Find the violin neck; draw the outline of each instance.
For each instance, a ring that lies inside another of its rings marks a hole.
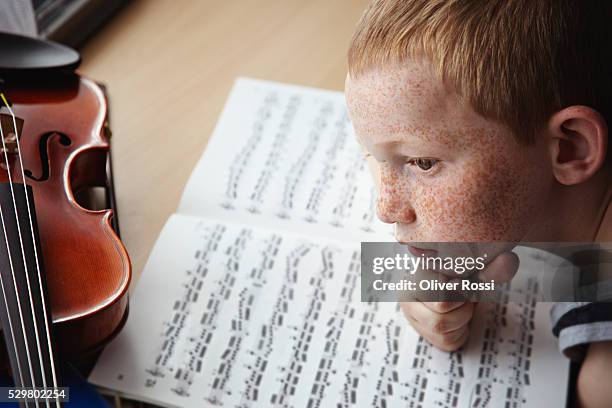
[[[41,246],[39,242],[33,196],[31,188],[19,183],[1,183],[0,188],[0,294],[0,319],[14,381],[17,387],[58,387],[55,354],[52,336],[52,320],[49,306],[50,302],[46,288]]]

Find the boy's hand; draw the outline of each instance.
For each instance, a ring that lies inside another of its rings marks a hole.
[[[469,324],[473,316],[476,303],[470,302],[427,302],[414,301],[400,303],[403,313],[417,332],[436,347],[445,351],[455,351],[465,344],[469,335]],[[486,269],[479,273],[479,279],[483,281],[494,279],[496,283],[504,283],[510,281],[518,269],[519,261],[517,255],[511,252],[503,252],[487,265]]]

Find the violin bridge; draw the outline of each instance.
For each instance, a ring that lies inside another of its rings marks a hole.
[[[4,146],[0,145],[0,153],[4,154],[4,147],[5,147],[8,154],[17,154],[17,135],[21,135],[24,123],[23,119],[16,117],[15,120],[17,128],[15,130],[12,116],[8,114],[0,113],[0,124],[2,128],[2,134],[4,138]]]

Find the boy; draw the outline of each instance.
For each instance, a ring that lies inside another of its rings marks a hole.
[[[378,213],[383,222],[394,223],[398,242],[458,241],[598,241],[612,241],[612,160],[607,153],[608,125],[612,118],[612,2],[564,0],[374,0],[362,17],[350,46],[346,94],[350,114],[358,139],[374,162],[379,189]],[[558,304],[553,311],[555,330],[565,355],[583,360],[577,386],[579,404],[585,407],[612,407],[612,318],[610,304]],[[408,320],[429,341],[443,350],[454,350],[465,344],[474,307],[473,303],[410,303],[401,305]],[[496,262],[513,262],[506,253]]]

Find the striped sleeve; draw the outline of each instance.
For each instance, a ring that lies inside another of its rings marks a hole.
[[[608,302],[560,302],[554,304],[551,310],[552,330],[554,335],[558,337],[560,351],[569,358],[575,361],[580,361],[585,357],[586,347],[589,343],[604,341],[612,341],[612,303]]]

